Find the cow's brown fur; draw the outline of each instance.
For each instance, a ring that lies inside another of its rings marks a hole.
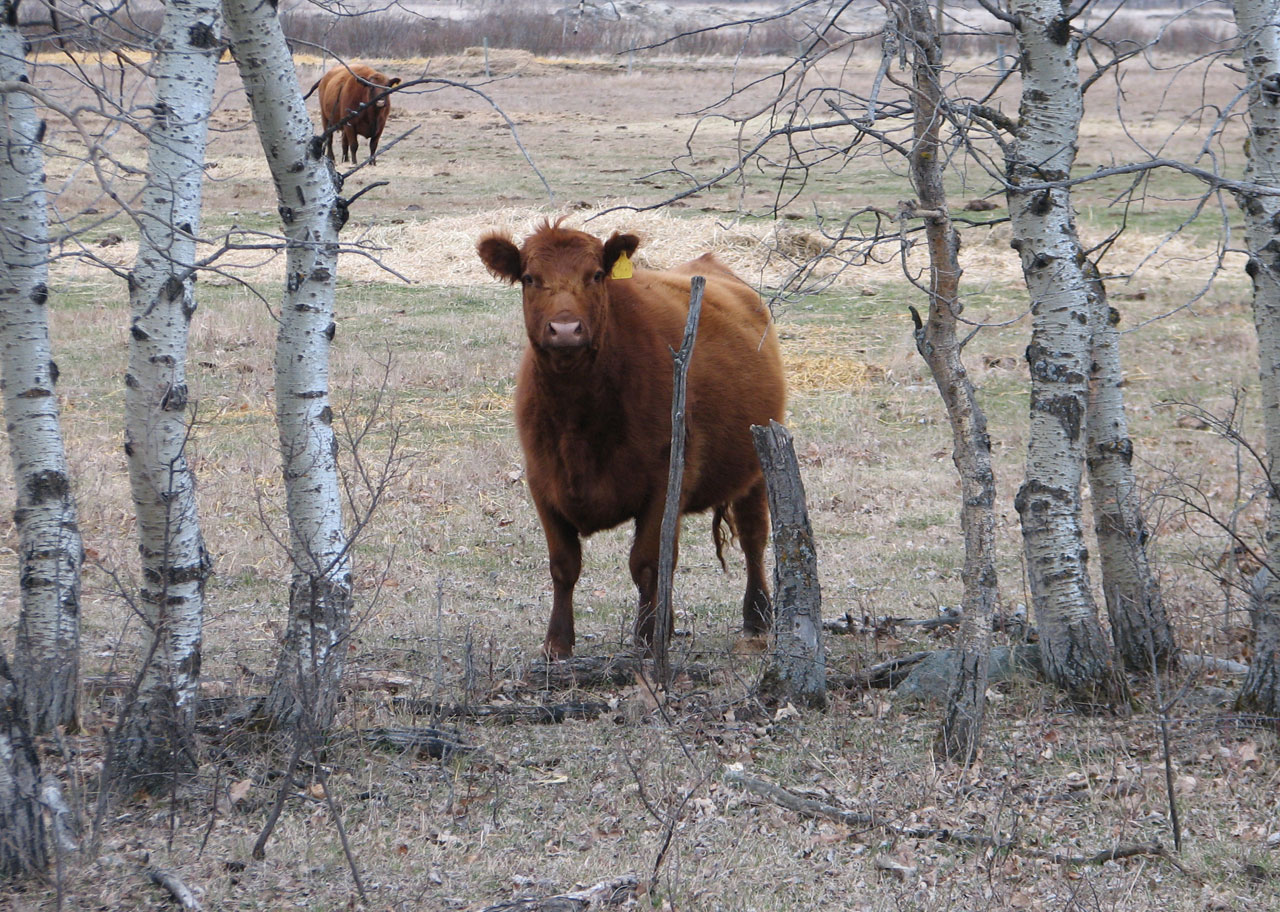
[[[679,347],[687,318],[691,275],[700,274],[707,280],[700,326],[688,374],[686,458],[681,513],[713,511],[713,535],[720,553],[720,522],[728,518],[746,554],[747,579],[742,618],[749,633],[767,630],[773,618],[762,559],[768,532],[766,491],[749,427],[783,417],[785,388],[778,343],[768,310],[756,293],[709,254],[665,272],[636,269],[633,279],[608,278],[618,256],[633,253],[640,241],[633,235],[615,234],[606,241],[556,225],[544,224],[518,247],[509,235],[491,232],[479,241],[478,253],[494,277],[523,285],[523,311],[528,342],[518,376],[515,414],[530,488],[546,536],[555,595],[543,652],[552,657],[571,656],[574,643],[572,595],[581,570],[580,538],[634,519],[637,528],[629,565],[639,596],[635,638],[645,644],[653,640],[661,522],[668,479],[673,378],[672,350]]]
[[[334,138],[329,129],[354,113],[340,128],[342,136],[342,161],[355,163],[358,150],[358,136],[369,138],[370,164],[374,164],[377,147],[391,108],[390,98],[384,91],[400,84],[400,78],[389,77],[363,64],[344,64],[331,69],[308,91],[307,96],[319,89],[319,101],[323,131],[327,133],[327,155],[334,160]]]

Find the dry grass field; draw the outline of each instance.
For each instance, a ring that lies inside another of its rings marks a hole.
[[[708,175],[731,161],[737,136],[727,121],[705,121],[686,147],[699,108],[779,62],[667,59],[558,61],[494,51],[487,80],[481,55],[377,64],[407,80],[426,74],[475,84],[518,125],[520,139],[556,195],[550,199],[501,118],[479,94],[438,85],[397,95],[378,163],[350,177],[345,195],[384,180],[353,205],[342,262],[333,397],[348,437],[343,458],[390,471],[384,498],[357,541],[359,619],[339,730],[324,755],[328,784],[369,899],[360,901],[324,789],[307,765],[262,862],[249,855],[275,795],[281,761],[213,733],[199,784],[174,799],[135,800],[110,810],[96,856],[68,856],[60,887],[65,909],[166,909],[171,899],[142,873],[148,863],[175,871],[210,910],[469,910],[635,874],[643,886],[631,907],[679,910],[1258,910],[1280,905],[1280,797],[1274,737],[1229,714],[1234,679],[1187,671],[1169,678],[1174,786],[1184,834],[1183,854],[1074,865],[1059,859],[1141,842],[1172,847],[1155,694],[1140,684],[1128,715],[1083,715],[1034,679],[993,684],[983,761],[969,771],[935,764],[930,747],[939,712],[880,690],[836,692],[825,714],[762,705],[754,699],[759,646],[735,637],[742,569],[718,570],[705,516],[686,520],[676,584],[680,658],[711,669],[657,706],[641,681],[566,690],[529,680],[551,603],[544,544],[523,480],[509,403],[523,337],[515,292],[487,278],[472,247],[491,226],[522,232],[549,215],[601,234],[623,227],[643,236],[642,261],[669,265],[711,249],[768,293],[820,238],[816,217],[909,197],[902,163],[868,156],[813,178],[795,220],[762,218],[777,190],[768,172],[659,210],[637,211],[683,188],[671,163]],[[913,348],[907,305],[926,306],[889,251],[881,262],[847,270],[819,295],[777,301],[795,435],[818,544],[826,616],[850,615],[855,632],[827,640],[831,670],[850,674],[891,656],[947,644],[874,619],[927,616],[959,601],[961,545],[949,436],[933,384]],[[1204,294],[1226,218],[1239,231],[1229,199],[1173,238],[1198,192],[1189,178],[1159,177],[1138,206],[1111,205],[1121,180],[1080,188],[1081,230],[1094,243],[1126,221],[1105,262],[1123,322],[1129,413],[1165,597],[1188,652],[1247,659],[1229,538],[1188,499],[1256,539],[1261,521],[1257,465],[1202,418],[1238,406],[1246,436],[1259,441],[1249,288],[1238,253]],[[262,692],[284,624],[288,588],[270,374],[281,261],[241,251],[202,279],[191,356],[201,520],[215,562],[205,634],[204,686],[210,698]],[[90,224],[53,267],[53,318],[65,426],[86,544],[83,671],[95,683],[134,672],[139,630],[129,606],[136,565],[121,436],[128,297],[119,270],[133,262],[133,225],[121,217]],[[1027,602],[1014,500],[1026,447],[1026,299],[1006,224],[968,231],[964,251],[967,316],[983,325],[965,353],[990,419],[1000,491],[1000,572],[1006,610]],[[1191,160],[1214,120],[1203,106],[1228,103],[1238,78],[1222,66],[1179,71],[1165,62],[1096,87],[1081,144],[1080,173],[1134,157],[1133,143]],[[276,226],[275,200],[237,78],[226,68],[208,168],[206,235],[248,240]],[[610,656],[624,651],[633,607],[625,528],[589,540],[578,608],[579,653]],[[541,725],[460,718],[440,722],[470,749],[441,759],[367,740],[368,731],[435,724],[412,703],[607,702],[596,717]],[[114,716],[111,688],[93,686],[83,696],[84,728],[47,755],[90,823],[105,731]],[[80,161],[75,133],[51,119],[49,181],[59,214],[112,209]],[[800,816],[726,780],[733,769],[877,819],[865,827]],[[13,525],[0,524],[0,614],[9,643],[17,611]],[[1017,839],[1010,852],[894,833],[914,826]],[[27,912],[55,908],[59,891],[35,887],[0,894],[0,907]],[[1238,123],[1212,149],[1229,171],[1240,171]],[[829,78],[867,86],[876,61],[856,59]],[[144,145],[125,136],[112,148],[120,165],[142,166]],[[956,204],[995,188],[973,167]],[[118,168],[114,189],[127,199],[138,178]],[[323,71],[318,61],[302,61],[304,89]],[[732,106],[745,113],[763,97],[759,86]],[[352,482],[353,514],[370,494]],[[0,501],[13,499],[6,461]]]

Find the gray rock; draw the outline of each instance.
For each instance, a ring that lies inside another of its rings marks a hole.
[[[935,652],[917,664],[896,690],[894,696],[895,701],[914,700],[940,702],[946,699],[951,679],[955,673],[957,660],[954,650],[947,649]],[[1010,680],[1019,675],[1038,675],[1040,668],[1039,648],[1037,644],[1027,644],[1014,647],[999,646],[992,648],[989,661],[988,683],[998,683]]]

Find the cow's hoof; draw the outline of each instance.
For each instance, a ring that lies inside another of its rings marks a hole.
[[[544,658],[548,661],[557,661],[571,659],[573,655],[573,650],[572,646],[565,646],[547,641],[543,645],[541,651]]]

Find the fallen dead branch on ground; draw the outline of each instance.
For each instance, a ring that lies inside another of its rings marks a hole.
[[[524,683],[531,687],[554,690],[598,686],[623,686],[635,683],[639,674],[653,681],[652,662],[646,662],[633,655],[614,656],[581,656],[549,662],[539,661],[532,663],[524,678]],[[672,667],[672,679],[678,681],[683,678],[699,683],[707,683],[711,678],[713,670],[709,665],[689,663]]]
[[[1146,844],[1123,844],[1088,855],[1071,855],[1025,846],[1012,839],[998,839],[988,834],[937,827],[905,827],[894,824],[873,814],[853,811],[800,795],[769,782],[749,776],[741,771],[731,769],[724,775],[727,781],[787,809],[807,817],[830,820],[847,826],[861,828],[880,828],[898,837],[926,839],[978,848],[987,848],[1049,860],[1054,863],[1071,866],[1099,864],[1112,860],[1138,856],[1152,856],[1165,858],[1182,871],[1181,865],[1158,842]]]
[[[416,751],[419,756],[434,759],[446,759],[462,754],[469,754],[477,749],[463,743],[458,739],[456,734],[432,728],[377,728],[361,731],[360,736],[362,740],[374,746],[387,747],[401,751]]]
[[[572,912],[605,906],[620,905],[634,897],[638,882],[636,875],[627,875],[613,879],[602,881],[588,888],[567,893],[538,898],[519,898],[484,907],[474,912]]]
[[[452,718],[462,718],[474,720],[491,720],[504,723],[558,724],[568,719],[577,720],[592,720],[611,709],[610,703],[599,701],[573,701],[529,704],[513,703],[485,704],[444,704],[431,700],[411,698],[398,698],[392,702],[394,707],[413,715],[428,716],[439,719]]]
[[[145,871],[151,881],[167,890],[175,901],[182,909],[194,912],[201,912],[202,907],[195,895],[176,874],[170,871],[149,866]]]

